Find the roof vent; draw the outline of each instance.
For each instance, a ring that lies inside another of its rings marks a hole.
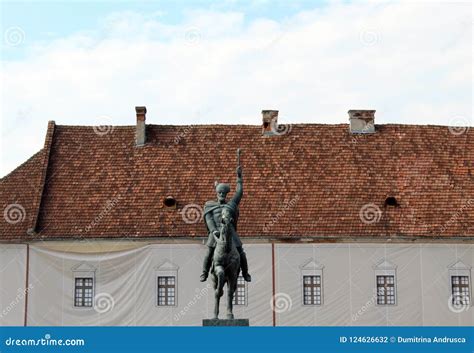
[[[171,196],[168,196],[163,199],[163,205],[168,208],[176,208],[176,205],[177,203],[175,198]]]
[[[387,197],[384,204],[386,205],[384,206],[399,206],[398,202],[396,198],[392,196],[388,196],[390,197]]]
[[[356,134],[371,133],[375,133],[375,122],[374,124],[375,117],[374,117],[376,110],[350,110],[348,111],[350,123],[350,132]]]

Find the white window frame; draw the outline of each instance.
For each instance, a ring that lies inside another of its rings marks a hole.
[[[166,259],[159,265],[154,268],[154,272],[155,280],[154,279],[155,287],[155,295],[154,299],[155,307],[164,309],[172,307],[178,307],[178,274],[179,266],[171,262],[170,260]],[[158,305],[158,277],[175,277],[175,292],[174,305]]]
[[[374,277],[375,301],[375,305],[381,307],[394,307],[398,305],[398,298],[397,271],[397,266],[391,262],[385,259],[382,259],[373,266],[374,272],[373,279]],[[378,289],[377,276],[394,276],[394,304],[378,304]]]
[[[72,291],[72,305],[74,309],[83,310],[94,310],[94,305],[96,289],[96,273],[97,269],[92,265],[88,263],[84,262],[78,264],[70,269],[73,274]],[[92,306],[75,306],[76,292],[76,278],[92,278]]]
[[[472,284],[471,271],[471,267],[467,265],[463,262],[459,260],[454,263],[448,266],[449,294],[449,298],[451,298],[453,292],[452,283],[452,276],[466,276],[468,277],[469,289],[469,306],[473,306],[472,299]]]
[[[237,292],[237,288],[236,291],[234,294],[233,303],[234,306],[244,307],[247,307],[248,305],[249,298],[248,295],[248,283],[244,280],[242,275],[241,274],[237,277],[243,279],[244,285],[244,292],[245,304],[236,304],[234,301],[236,298]]]
[[[304,307],[309,307],[313,306],[316,307],[320,307],[324,305],[324,280],[323,273],[324,265],[320,264],[320,263],[313,259],[309,259],[300,266],[300,274],[301,298],[301,305]],[[320,300],[320,304],[305,304],[304,297],[304,276],[320,276],[321,296]]]

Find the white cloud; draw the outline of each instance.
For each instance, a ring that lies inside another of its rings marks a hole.
[[[56,120],[57,124],[84,125],[100,124],[100,117],[108,115],[117,126],[135,124],[134,105],[147,105],[149,124],[243,123],[260,124],[260,109],[280,109],[282,122],[346,123],[348,108],[377,108],[376,121],[380,123],[407,123],[448,125],[453,117],[464,117],[472,126],[472,35],[471,4],[411,3],[368,3],[346,4],[336,3],[311,11],[301,12],[280,22],[263,18],[246,21],[244,14],[235,12],[199,11],[189,12],[182,24],[170,25],[163,22],[164,14],[115,13],[104,19],[97,30],[78,33],[70,37],[36,44],[24,60],[4,63],[1,74],[3,84],[2,121],[3,161],[0,174],[9,172],[42,147],[48,120]]]

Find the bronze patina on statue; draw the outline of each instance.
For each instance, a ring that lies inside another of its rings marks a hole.
[[[207,280],[210,271],[215,291],[215,296],[214,319],[218,319],[220,299],[222,297],[224,285],[227,283],[227,319],[233,319],[233,297],[236,290],[240,268],[242,271],[242,275],[246,281],[251,282],[251,277],[248,271],[247,259],[237,232],[237,225],[239,213],[238,206],[243,195],[243,186],[242,169],[240,165],[240,148],[237,152],[237,182],[236,191],[231,200],[227,201],[227,195],[230,190],[229,184],[216,183],[217,202],[213,200],[206,202],[204,209],[204,218],[208,233],[208,239],[206,244],[208,248],[207,254],[204,259],[203,270],[200,280],[203,281]]]

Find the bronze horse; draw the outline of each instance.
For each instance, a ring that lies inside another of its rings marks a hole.
[[[221,225],[219,235],[214,235],[216,242],[216,248],[213,257],[213,263],[211,271],[211,276],[215,292],[215,297],[214,318],[217,319],[219,314],[219,310],[220,298],[222,297],[224,285],[227,283],[227,310],[226,319],[234,319],[233,310],[233,298],[236,290],[238,277],[240,270],[240,256],[234,243],[232,235],[233,221],[233,211],[228,207],[224,207],[222,211]]]

